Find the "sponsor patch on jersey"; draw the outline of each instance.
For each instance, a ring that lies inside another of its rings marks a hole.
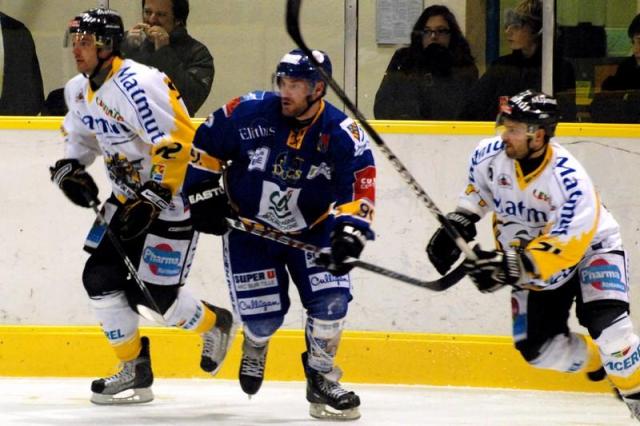
[[[299,231],[307,227],[306,222],[298,206],[298,200],[301,189],[297,188],[288,188],[281,190],[277,184],[265,180],[263,183],[259,212],[256,217],[280,231],[287,232]]]
[[[256,124],[250,127],[242,127],[237,130],[241,140],[246,141],[253,140],[261,138],[266,138],[274,135],[276,131],[274,126],[265,126],[258,124]]]
[[[278,283],[275,269],[266,269],[264,270],[252,271],[244,273],[233,274],[233,280],[236,291],[249,291],[267,288],[277,287]]]
[[[370,149],[369,142],[367,135],[353,119],[347,118],[340,123],[340,127],[348,133],[354,144],[354,156],[356,157],[360,156],[365,152]]]
[[[261,171],[265,171],[269,156],[271,150],[267,147],[261,147],[254,150],[249,150],[248,154],[250,161],[248,167],[248,171],[257,170]]]
[[[240,97],[236,97],[230,101],[222,107],[223,109],[224,114],[227,118],[231,116],[233,112],[236,108],[241,102],[241,98]]]
[[[316,166],[312,164],[307,175],[307,179],[311,180],[319,176],[324,176],[327,180],[331,180],[331,176],[332,172],[331,167],[324,162]]]
[[[349,275],[337,276],[325,271],[309,275],[309,281],[311,288],[312,292],[320,291],[331,288],[350,288],[351,284]]]
[[[181,256],[180,252],[174,251],[169,244],[163,243],[152,247],[146,246],[143,252],[143,260],[148,266],[152,274],[162,276],[174,276],[179,274],[181,269]]]
[[[107,105],[103,99],[99,96],[97,96],[96,99],[96,103],[103,111],[107,116],[119,122],[123,122],[124,118],[120,112],[114,108],[111,107]]]
[[[617,265],[609,264],[605,259],[597,258],[591,262],[588,266],[580,270],[581,281],[583,285],[589,285],[600,291],[608,290],[619,291],[625,291],[626,287],[622,279],[622,274]]]
[[[586,303],[597,300],[612,299],[628,302],[628,290],[625,259],[622,254],[614,252],[596,254],[591,257],[579,267],[579,275],[583,300]]]
[[[302,168],[304,160],[303,158],[289,153],[290,152],[281,152],[277,157],[272,166],[272,175],[283,182],[289,184],[295,184],[302,176]]]
[[[164,177],[165,171],[165,165],[163,164],[155,164],[151,167],[150,176],[151,180],[155,181],[156,182],[162,182]]]
[[[249,298],[241,298],[237,301],[239,313],[242,315],[256,315],[280,311],[282,306],[280,296],[279,294],[275,294],[271,295],[267,295]]]
[[[145,243],[142,250],[140,264],[138,268],[138,274],[143,281],[161,285],[172,285],[180,283],[180,279],[182,275],[186,260],[191,243],[191,240],[179,240],[164,238],[150,233],[145,239]]]
[[[372,202],[375,202],[375,190],[376,170],[375,166],[368,166],[360,170],[356,171],[354,175],[355,179],[354,186],[354,199],[366,198]]]
[[[506,188],[512,188],[513,186],[512,180],[510,176],[506,174],[499,174],[497,182],[499,187]]]
[[[317,151],[318,151],[322,153],[326,153],[328,150],[330,138],[330,135],[321,133],[319,136],[319,138],[317,146]]]

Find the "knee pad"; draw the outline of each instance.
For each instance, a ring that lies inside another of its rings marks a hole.
[[[92,298],[90,302],[97,318],[101,325],[105,335],[114,349],[119,359],[124,360],[134,359],[139,349],[139,339],[138,328],[139,316],[130,308],[125,293],[121,291],[100,297]]]
[[[185,288],[180,288],[177,296],[174,301],[164,314],[164,317],[168,325],[200,333],[210,330],[214,323],[214,315],[212,311],[204,305],[201,301],[197,299]]]
[[[521,352],[525,360],[531,365],[538,368],[547,369],[563,372],[576,372],[585,368],[590,360],[591,355],[586,337],[575,333],[570,333],[567,335],[563,334],[559,334],[541,344],[529,343],[525,340],[520,342],[516,345],[517,349]]]
[[[348,310],[348,304],[351,298],[350,294],[347,292],[341,291],[339,292],[324,292],[319,296],[308,302],[306,307],[308,316],[314,318],[324,320],[337,320],[345,318]]]
[[[604,329],[599,337],[595,340],[600,349],[603,365],[611,381],[620,391],[624,395],[640,391],[640,338],[635,334],[631,320],[626,312],[619,317],[608,327]]]
[[[243,331],[246,337],[259,346],[261,346],[267,342],[270,338],[281,326],[284,320],[284,316],[277,316],[275,317],[259,319],[245,320],[243,323]]]
[[[305,332],[308,356],[308,366],[320,372],[330,372],[333,368],[334,360],[340,340],[345,321],[343,319],[333,320],[324,320],[315,318],[308,316]]]

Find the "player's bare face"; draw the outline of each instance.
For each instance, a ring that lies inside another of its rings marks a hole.
[[[510,158],[518,160],[526,158],[530,152],[528,142],[531,136],[531,135],[528,131],[526,123],[521,123],[509,120],[505,120],[505,121],[501,136],[504,142],[506,155]]]
[[[91,74],[98,65],[97,48],[94,35],[90,34],[76,34],[73,36],[72,47],[72,51],[78,72],[86,74]]]
[[[296,117],[300,119],[305,119],[314,115],[318,108],[318,104],[313,105],[309,110],[305,112],[308,107],[308,98],[311,94],[314,100],[319,94],[315,93],[317,88],[312,88],[308,80],[299,79],[288,77],[280,77],[278,84],[281,97],[282,114],[287,117]]]

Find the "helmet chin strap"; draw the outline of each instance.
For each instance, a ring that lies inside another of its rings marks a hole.
[[[322,97],[322,96],[317,97],[316,99],[312,99],[312,94],[308,94],[306,98],[307,106],[303,111],[296,115],[296,118],[300,117],[307,113],[314,104],[319,101]]]
[[[97,53],[98,62],[96,66],[92,72],[88,75],[83,72],[83,76],[87,78],[91,85],[93,90],[97,90],[102,84],[93,80],[100,72],[104,63],[112,57],[114,56],[112,51],[110,55],[105,58],[101,58]]]
[[[533,155],[545,150],[547,146],[547,143],[544,143],[540,148],[536,150],[532,150],[531,144],[535,139],[532,133],[528,133],[527,136],[527,153],[524,159],[531,159]]]

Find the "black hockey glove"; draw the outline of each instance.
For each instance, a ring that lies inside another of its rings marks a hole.
[[[480,249],[478,244],[473,249],[479,259],[475,261],[469,260],[465,260],[464,264],[467,269],[467,274],[481,293],[490,293],[508,285],[516,285],[520,278],[522,273],[522,264],[520,255],[517,251],[510,249],[506,251],[495,250],[491,251],[485,251]]]
[[[444,275],[459,258],[461,251],[445,231],[444,227],[440,227],[434,234],[427,245],[426,251],[431,262],[440,274]],[[480,220],[479,215],[456,212],[450,212],[445,216],[467,242],[471,241],[477,234],[475,223]]]
[[[194,228],[200,232],[217,235],[224,235],[228,229],[226,218],[231,216],[232,212],[227,195],[217,180],[207,180],[194,185],[187,189],[186,193],[190,205],[191,217]]]
[[[51,180],[60,187],[64,194],[75,204],[84,207],[90,207],[92,202],[99,204],[98,195],[98,189],[93,179],[89,173],[85,171],[85,167],[75,159],[61,159],[56,162],[54,166],[49,168],[51,175]]]
[[[132,200],[128,200],[124,205],[121,212],[118,217],[120,238],[124,241],[130,240],[138,237],[147,231],[153,222],[157,219],[161,212],[169,206],[172,196],[171,191],[154,181],[147,181],[137,192],[137,198]]]
[[[331,245],[329,253],[320,255],[317,263],[326,267],[329,272],[336,276],[344,275],[350,272],[354,266],[348,263],[343,262],[348,258],[359,258],[366,242],[366,238],[363,232],[352,225],[343,223],[336,226],[330,236]]]

